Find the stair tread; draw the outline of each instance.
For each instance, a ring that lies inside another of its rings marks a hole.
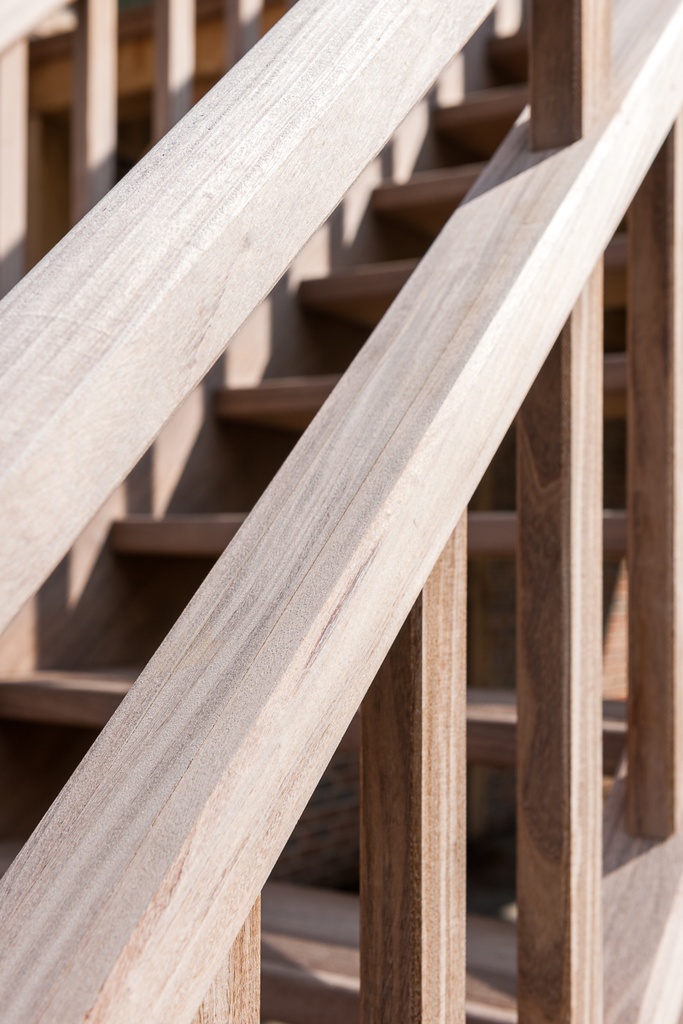
[[[264,889],[262,900],[262,965],[265,1014],[289,1024],[303,1024],[310,1019],[336,1020],[333,1003],[328,1002],[331,989],[340,988],[346,1013],[349,1008],[349,997],[359,998],[359,900],[355,895],[271,881]],[[516,958],[515,926],[509,923],[476,915],[468,915],[467,950],[467,998],[475,1012],[478,1006],[504,1010],[511,1014],[515,1012]],[[316,998],[306,983],[311,974],[319,983],[321,1003],[315,1009],[309,1005],[302,1011],[294,1000],[294,1012],[287,1016],[285,1007],[277,1005],[278,987],[283,975],[288,975],[292,986],[296,985],[297,975],[306,987],[308,1000]],[[490,1020],[509,1020],[514,1018],[502,1016]]]
[[[404,184],[387,183],[380,186],[373,193],[373,208],[377,213],[413,227],[431,236],[437,234],[477,180],[486,164],[482,162],[460,166],[416,173]]]
[[[299,287],[299,299],[306,308],[331,315],[367,327],[375,327],[420,262],[416,259],[364,264],[338,271],[325,277],[304,280]],[[605,309],[617,309],[625,306],[627,241],[625,236],[616,236],[609,245],[605,255]]]
[[[470,94],[460,104],[436,109],[434,123],[438,133],[449,138],[468,156],[475,159],[489,159],[498,147],[513,124],[529,101],[529,90],[525,83],[476,91]]]
[[[135,669],[90,672],[39,670],[0,678],[0,718],[88,727],[99,727],[104,726],[129,690],[139,671]]]
[[[219,389],[215,398],[215,412],[218,417],[227,420],[292,430],[302,430],[306,428],[320,407],[340,380],[340,374],[268,379],[253,387]]]

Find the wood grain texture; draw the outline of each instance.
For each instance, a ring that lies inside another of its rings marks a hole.
[[[155,0],[154,13],[155,78],[153,102],[153,121],[152,132],[154,141],[158,140],[178,122],[192,106],[192,97],[196,59],[195,53],[196,41],[196,0]]]
[[[683,282],[683,126],[678,121],[635,198],[630,215],[630,238],[628,427],[629,703],[629,824],[635,834],[665,838],[683,825],[683,596],[681,592],[683,563],[683,322],[680,294]]]
[[[0,299],[20,280],[25,271],[26,251],[28,180],[28,42],[22,39],[3,52],[0,48]]]
[[[593,125],[604,110],[610,87],[612,0],[530,0],[530,100],[533,112],[531,132],[531,146],[536,149],[544,149],[571,144],[581,138]]]
[[[225,961],[213,982],[207,994],[191,1024],[260,1024],[261,954],[261,901],[260,896],[252,908],[243,926],[233,944]]]
[[[517,809],[517,876],[519,973],[518,996],[520,1020],[526,1024],[575,1024],[601,1021],[602,997],[600,887],[602,871],[601,657],[602,589],[601,513],[602,493],[602,264],[592,275],[567,324],[522,407],[517,426],[518,550],[517,601],[518,800]]]
[[[683,958],[683,835],[679,832],[665,841],[632,836],[627,828],[627,799],[626,768],[625,763],[606,803],[604,819],[604,873],[603,884],[605,971],[604,1023],[612,1024],[679,1024],[683,1005],[683,972],[679,969]]]
[[[0,629],[7,623],[69,548],[99,506],[138,461],[164,423],[224,350],[227,341],[272,287],[307,240],[491,8],[493,0],[473,0],[445,7],[439,0],[394,0],[382,5],[360,0],[332,6],[324,0],[302,0],[270,32],[119,185],[107,202],[75,228],[5,301],[0,311],[2,390],[0,398],[0,507],[8,519],[1,522]],[[407,77],[402,54],[420,55]],[[29,493],[30,479],[50,502]]]
[[[261,22],[263,14],[264,0],[225,0],[226,42],[226,69],[230,68],[240,60],[260,39],[262,27]]]
[[[71,181],[72,221],[77,222],[108,193],[116,181],[118,11],[117,0],[77,0],[78,25],[74,35],[74,87],[71,126],[72,150]]]
[[[623,0],[617,9],[616,82],[611,115],[583,142],[549,155],[529,154],[526,123],[519,123],[467,202],[460,207],[264,495],[0,885],[6,924],[0,963],[0,997],[7,1024],[60,1020],[60,1024],[127,1024],[138,1015],[151,1024],[192,1017],[309,797],[497,448],[683,103],[683,10],[677,0],[658,0],[646,10]],[[146,333],[142,366],[154,365],[153,382],[136,408],[149,413],[171,359],[155,360],[152,331]],[[20,327],[19,303],[41,276],[33,274],[4,300],[1,325]],[[107,481],[119,443],[109,421]],[[251,53],[261,59],[278,28]],[[234,72],[238,79],[250,65],[250,53]],[[311,6],[301,0],[283,22]],[[50,513],[57,515],[60,489],[56,487]],[[133,393],[138,363],[125,382]],[[341,8],[325,5],[326,22]],[[127,323],[137,323],[129,300]]]
[[[360,883],[361,903],[361,1024],[378,1024],[400,1020],[463,1024],[465,1011],[466,695],[467,519],[463,516],[398,636],[364,702],[362,710]]]

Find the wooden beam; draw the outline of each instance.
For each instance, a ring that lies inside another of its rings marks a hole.
[[[683,551],[683,324],[680,293],[683,285],[683,124],[678,120],[634,200],[630,215],[628,414],[628,427],[629,705],[629,748],[628,800],[630,828],[638,835],[666,838],[683,825],[683,815]]]
[[[610,85],[612,11],[612,0],[530,0],[530,100],[533,113],[531,129],[531,147],[540,150],[572,144],[590,131],[605,108]]]
[[[601,520],[602,484],[602,265],[594,272],[557,343],[529,393],[518,418],[518,563],[517,592],[518,808],[517,812],[518,996],[520,1022],[601,1022],[602,997],[600,887],[602,871],[601,626],[602,585]]]
[[[655,0],[647,7],[622,0],[618,21],[616,86],[609,115],[585,141],[553,153],[529,154],[526,123],[519,124],[357,358],[184,613],[0,884],[4,928],[0,988],[5,1024],[41,1018],[66,1024],[189,1021],[219,968],[223,949],[235,938],[295,823],[575,304],[683,103],[683,10],[679,0]],[[14,399],[16,345],[31,369],[46,343],[42,318],[52,306],[63,314],[51,331],[50,411],[62,409],[60,345],[70,349],[61,330],[76,323],[88,370],[76,403],[89,430],[71,420],[71,439],[79,437],[79,513],[125,464],[168,402],[185,392],[176,375],[192,322],[192,372],[203,365],[212,332],[225,338],[227,318],[252,305],[244,291],[263,286],[277,259],[259,243],[258,222],[251,222],[250,268],[228,301],[211,306],[207,296],[225,295],[226,248],[214,242],[226,210],[225,195],[210,211],[211,237],[188,253],[182,280],[172,276],[189,206],[196,244],[198,224],[186,176],[169,177],[169,192],[183,186],[177,219],[164,217],[163,244],[171,247],[173,263],[136,259],[142,229],[150,229],[146,162],[104,205],[65,241],[4,300],[0,313],[6,371],[0,379],[2,432],[21,464],[20,489],[7,509],[8,475],[0,476],[0,513],[15,523],[22,509],[38,506],[35,489],[27,496],[32,432],[38,429],[40,494],[51,493],[49,516],[67,548],[72,521],[60,509],[73,459],[73,443],[62,452],[45,420],[44,395],[33,379]],[[421,0],[419,19],[387,2],[361,5],[368,18],[392,14],[385,31],[359,37],[393,46],[391,30],[410,25],[410,38],[425,27],[424,52],[439,50],[453,5],[437,4],[441,35],[428,25],[431,3]],[[275,196],[291,172],[307,196],[282,244],[297,244],[294,230],[331,182],[318,173],[313,191],[300,163],[310,124],[291,163],[276,159]],[[98,246],[115,226],[127,225],[121,289],[103,288],[91,230],[96,222]],[[242,80],[251,66],[292,53],[277,26],[226,80]],[[24,533],[2,564],[21,568],[33,552],[36,524],[21,516]],[[101,377],[102,331],[85,330],[106,295],[108,345],[120,342]],[[134,185],[143,192],[138,224],[114,215]],[[325,8],[339,53],[339,23],[358,10],[353,0]],[[66,302],[63,275],[88,285]],[[188,125],[197,167],[207,172],[195,134]],[[140,329],[143,350],[131,367],[131,345]],[[243,237],[236,224],[228,235],[243,257]],[[325,60],[325,77],[338,91],[334,63]],[[352,132],[338,158],[346,162],[357,135]],[[370,103],[366,80],[353,99]],[[98,375],[108,403],[95,400]],[[183,122],[176,129],[177,147],[185,147]],[[30,405],[30,433],[26,431],[22,402]],[[208,99],[220,106],[221,84]],[[188,294],[195,298],[186,322]]]
[[[116,0],[77,0],[78,24],[74,37],[74,87],[72,111],[72,220],[77,223],[114,185],[116,174],[117,102],[118,5]]]
[[[227,957],[194,1019],[192,1024],[259,1024],[260,1018],[261,958],[261,901],[259,897],[252,908]]]
[[[360,891],[361,897],[361,1024],[391,1024],[399,1020],[439,1021],[443,1024],[463,1024],[465,1012],[466,700],[466,631],[467,521],[464,516],[431,574],[420,598],[408,617],[362,706]]]
[[[26,248],[28,179],[28,42],[22,39],[0,54],[0,299],[20,280],[25,270]]]
[[[154,44],[155,48],[155,73],[153,107],[153,137],[155,141],[159,139],[177,123],[192,106],[194,80],[196,60],[196,0],[155,0]]]

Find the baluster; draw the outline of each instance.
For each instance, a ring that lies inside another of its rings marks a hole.
[[[25,268],[25,249],[27,221],[28,163],[27,157],[28,141],[28,42],[22,39],[0,55],[0,299],[22,278]]]
[[[260,1024],[260,966],[261,908],[260,897],[254,905],[231,949],[225,963],[213,983],[194,1019],[192,1024]]]
[[[114,185],[116,174],[117,104],[117,58],[118,6],[116,0],[77,0],[78,22],[74,43],[74,90],[72,116],[72,218],[76,222],[95,205]]]
[[[466,591],[467,554],[466,519],[464,515],[396,640],[364,702],[362,711],[361,796],[361,1023],[416,1021],[460,1024],[464,1021],[465,955]]]
[[[229,69],[241,59],[259,40],[261,35],[261,22],[264,4],[264,0],[225,0],[226,42],[226,67]]]
[[[678,120],[635,198],[630,215],[628,373],[627,397],[628,467],[629,672],[628,789],[629,826],[636,834],[665,838],[681,827],[683,814],[683,696],[681,599],[679,589],[681,569],[681,459],[683,455],[683,422],[680,409],[683,363],[681,311],[676,306],[683,282],[683,124]]]
[[[518,999],[520,1024],[547,1022],[586,1024],[602,1021],[601,835],[602,831],[601,665],[602,591],[602,362],[603,274],[601,263],[590,277],[564,329],[524,403],[518,421],[518,581],[517,585],[518,807]],[[570,144],[591,128],[606,96],[609,62],[609,10],[606,0],[533,0],[531,9],[532,143],[538,149]]]
[[[155,141],[164,136],[184,115],[192,107],[196,57],[196,0],[155,0],[155,72],[153,118],[153,137]]]

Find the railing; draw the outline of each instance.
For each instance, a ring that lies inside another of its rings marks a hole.
[[[682,885],[677,517],[680,212],[679,112],[683,104],[683,6],[679,0],[615,1],[610,89],[607,4],[576,1],[566,29],[567,3],[537,0],[532,45],[533,142],[525,114],[429,252],[18,858],[0,887],[4,916],[0,1001],[6,1021],[189,1021],[220,971],[234,1002],[224,1019],[257,1020],[258,894],[314,786],[378,671],[363,722],[362,1020],[462,1020],[464,1002],[464,637],[467,502],[516,414],[519,418],[519,1020],[599,1021],[611,1021],[678,1021],[683,993],[678,969]],[[2,357],[0,536],[13,539],[2,559],[5,622],[37,585],[363,166],[487,12],[487,3],[300,1],[292,12],[6,300],[0,310]],[[600,804],[601,256],[634,199],[631,234],[629,565],[640,585],[631,589],[631,705],[628,778],[620,778],[607,804],[604,860]],[[624,785],[628,791],[633,839],[625,830]]]

